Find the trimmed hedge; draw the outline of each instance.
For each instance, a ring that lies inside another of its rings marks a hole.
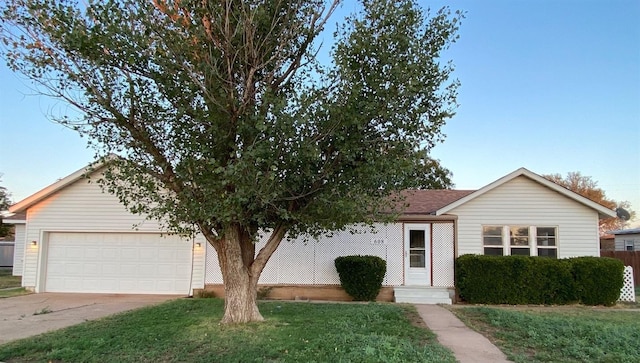
[[[572,259],[572,271],[576,285],[576,295],[579,301],[587,305],[614,305],[620,296],[620,292],[624,282],[623,274],[624,272],[624,264],[619,260],[610,258],[590,257],[578,257]]]
[[[584,257],[558,260],[541,257],[519,256],[499,256],[463,255],[455,260],[455,283],[461,298],[469,303],[503,304],[565,304],[579,302],[589,305],[613,305],[618,300],[623,281],[623,264],[616,259],[593,257]]]
[[[355,255],[353,256],[342,256],[335,259],[335,264],[340,280],[341,284],[345,291],[357,301],[375,301],[376,298],[382,286],[383,279],[386,272],[386,261],[379,257],[375,256],[367,256]]]

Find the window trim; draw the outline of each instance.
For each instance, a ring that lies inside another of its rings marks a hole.
[[[558,259],[559,246],[558,248],[559,235],[558,237],[559,225],[554,225],[542,224],[538,225],[516,224],[505,224],[501,225],[495,224],[483,224],[481,227],[481,232],[482,254],[486,255],[486,248],[497,249],[502,249],[502,256],[514,255],[512,249],[524,249],[528,248],[529,252],[528,256],[539,256],[539,249],[551,250],[555,250],[555,257],[549,257]],[[528,245],[516,245],[512,244],[512,228],[525,228],[526,226],[528,233],[526,237],[528,241]],[[495,237],[495,235],[490,235],[486,233],[486,228],[499,228],[503,231],[501,237],[502,241],[502,245],[495,245],[485,244],[485,237]],[[554,243],[552,246],[538,245],[538,229],[542,228],[551,228],[554,232],[553,236],[542,236],[552,239]]]
[[[635,251],[635,240],[624,240],[624,251]],[[631,249],[628,248],[631,247]]]

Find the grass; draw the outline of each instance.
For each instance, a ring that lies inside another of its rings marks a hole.
[[[640,362],[640,312],[608,310],[596,310],[585,307],[546,308],[534,310],[529,310],[502,308],[471,307],[465,308],[453,309],[454,313],[468,325],[488,336],[513,362]]]
[[[0,289],[16,287],[21,287],[21,276],[12,276],[12,268],[0,268]]]
[[[0,298],[6,298],[18,296],[31,294],[32,292],[27,290],[24,288],[15,288],[11,289],[5,290],[0,291]]]
[[[118,315],[0,346],[0,361],[21,362],[26,361],[93,362],[115,361],[122,362],[363,362],[455,362],[452,353],[437,343],[433,333],[412,323],[420,319],[413,307],[389,304],[321,304],[282,302],[263,302],[259,304],[266,321],[247,325],[219,325],[223,310],[223,301],[219,299],[182,299]]]

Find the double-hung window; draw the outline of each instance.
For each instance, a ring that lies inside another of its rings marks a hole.
[[[554,227],[535,227],[536,231],[537,256],[543,256],[548,257],[557,258],[557,229]]]
[[[627,251],[634,251],[635,243],[635,241],[633,240],[624,240],[624,250]]]
[[[503,245],[502,230],[503,230],[502,226],[484,226],[483,229],[483,233],[484,255],[503,255],[503,251],[504,249]]]
[[[485,255],[511,255],[540,256],[557,258],[557,227],[551,226],[504,225],[488,225],[482,227],[483,250]]]
[[[530,249],[530,245],[529,226],[509,226],[510,255],[522,255],[527,256],[531,255]]]

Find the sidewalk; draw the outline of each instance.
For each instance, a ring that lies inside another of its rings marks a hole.
[[[469,328],[448,310],[440,306],[436,305],[415,304],[417,311],[426,324],[437,336],[438,341],[453,352],[457,360],[461,363],[505,363],[510,362],[502,352],[485,337]]]

